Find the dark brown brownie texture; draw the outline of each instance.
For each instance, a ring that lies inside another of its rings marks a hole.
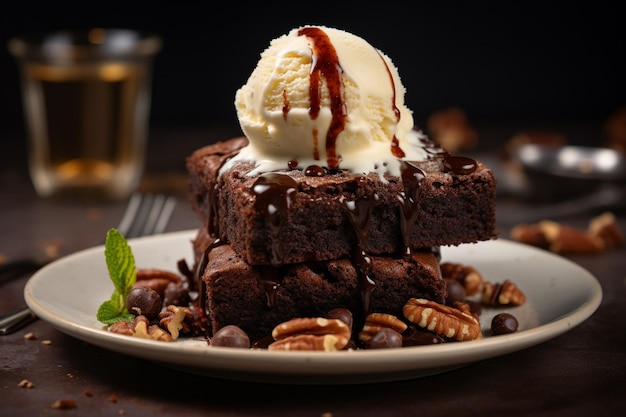
[[[372,257],[372,269],[373,287],[361,281],[352,261],[346,258],[319,262],[308,262],[278,267],[266,266],[253,266],[247,263],[227,244],[217,245],[207,252],[207,245],[211,240],[204,229],[200,229],[193,243],[197,258],[201,259],[204,253],[208,254],[202,279],[206,285],[207,308],[213,333],[226,325],[235,324],[245,331],[253,342],[268,337],[277,324],[298,317],[323,317],[332,309],[342,307],[351,311],[354,319],[353,332],[360,327],[367,312],[387,313],[402,317],[402,307],[410,297],[423,298],[444,303],[448,288],[441,276],[437,251],[418,251],[407,257],[394,258],[386,257]]]
[[[246,175],[254,166],[248,162],[239,162],[218,177],[218,171],[225,161],[247,144],[247,139],[242,137],[207,146],[196,151],[187,158],[186,164],[190,177],[190,200],[192,208],[210,232],[231,245],[235,252],[251,265],[278,265],[352,257],[361,237],[365,241],[359,246],[370,255],[398,255],[406,250],[477,242],[496,238],[495,219],[495,198],[496,182],[492,171],[477,161],[477,170],[467,174],[460,174],[444,170],[443,156],[436,155],[428,161],[414,163],[425,175],[421,180],[414,212],[414,225],[407,234],[408,241],[405,246],[401,224],[403,217],[399,196],[406,191],[399,177],[388,177],[384,181],[376,174],[356,176],[344,171],[331,172],[319,177],[304,175],[302,168],[279,172],[295,180],[295,192],[290,194],[288,210],[279,207],[279,218],[272,219],[264,207],[259,208],[258,197],[252,190],[259,177]],[[345,201],[367,201],[371,203],[367,231],[363,238],[352,222],[345,205]],[[280,206],[285,201],[274,201]]]

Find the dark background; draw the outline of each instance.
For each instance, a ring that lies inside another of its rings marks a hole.
[[[538,126],[564,121],[588,121],[600,125],[612,111],[626,104],[625,30],[623,17],[615,7],[598,1],[587,5],[496,2],[440,2],[436,4],[379,2],[376,7],[368,7],[362,2],[353,5],[313,2],[288,3],[268,2],[250,6],[237,1],[230,4],[204,2],[193,6],[163,2],[115,4],[110,2],[92,3],[69,7],[57,2],[48,2],[43,5],[13,1],[11,13],[4,5],[0,19],[0,131],[22,131],[23,120],[16,64],[6,50],[6,42],[12,35],[63,28],[96,26],[134,28],[159,33],[165,45],[155,61],[151,122],[153,127],[189,128],[222,125],[238,129],[233,102],[235,90],[244,83],[270,40],[302,24],[322,24],[347,30],[364,38],[391,57],[398,67],[407,91],[406,102],[414,112],[416,124],[424,126],[427,116],[435,110],[455,105],[465,110],[471,122],[481,124],[520,120]]]

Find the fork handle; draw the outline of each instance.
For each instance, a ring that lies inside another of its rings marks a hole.
[[[4,335],[9,334],[23,327],[28,324],[37,319],[37,316],[27,307],[20,310],[15,313],[5,317],[0,318],[0,335]]]

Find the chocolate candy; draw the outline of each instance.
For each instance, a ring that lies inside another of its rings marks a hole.
[[[402,346],[403,339],[401,334],[394,330],[389,328],[383,328],[375,334],[372,338],[368,343],[368,348],[371,349],[398,348]]]
[[[158,292],[148,287],[135,287],[129,293],[126,300],[126,306],[129,311],[130,312],[135,315],[143,315],[148,319],[152,319],[157,317],[161,310],[163,305],[163,301]]]
[[[246,333],[240,327],[233,325],[228,325],[218,330],[211,339],[211,345],[214,346],[241,348],[250,348],[250,340]]]
[[[457,281],[458,280],[446,278],[445,280],[447,284],[447,296],[445,302],[446,305],[453,306],[455,301],[463,302],[466,296],[465,289],[462,284]]]
[[[500,313],[493,317],[491,324],[491,329],[494,335],[499,335],[513,333],[517,331],[518,327],[518,322],[516,318],[512,315],[508,313]]]

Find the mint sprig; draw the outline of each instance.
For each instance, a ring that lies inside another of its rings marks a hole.
[[[119,321],[132,321],[135,317],[126,309],[126,299],[136,280],[136,269],[134,256],[131,249],[123,235],[113,227],[107,233],[105,244],[105,258],[109,276],[115,287],[110,299],[102,303],[97,312],[97,320],[105,324],[110,325]]]

